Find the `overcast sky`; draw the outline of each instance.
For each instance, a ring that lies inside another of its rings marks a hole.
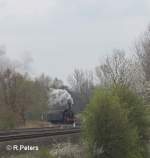
[[[32,68],[34,72],[38,74],[44,72],[52,77],[56,77],[66,80],[67,76],[72,72],[74,68],[93,69],[98,64],[100,59],[102,61],[103,57],[111,53],[114,48],[125,49],[129,54],[129,50],[133,45],[135,40],[139,35],[145,31],[150,21],[150,0],[0,0],[0,45],[5,46],[7,51],[7,56],[8,56],[14,59],[20,59],[27,51],[29,58],[33,58]]]

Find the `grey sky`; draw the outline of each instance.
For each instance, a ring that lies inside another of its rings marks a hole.
[[[92,69],[98,64],[100,59],[102,60],[105,55],[111,53],[112,49],[117,48],[124,49],[129,53],[129,48],[133,46],[135,40],[146,28],[150,21],[150,0],[0,0],[0,45],[6,45],[7,55],[14,59],[17,59],[21,58],[24,52],[30,52],[34,60],[32,67],[36,74],[43,72],[53,77],[57,76],[59,78],[65,80],[69,74],[73,71],[74,68]]]

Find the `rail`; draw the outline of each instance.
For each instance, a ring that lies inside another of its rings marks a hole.
[[[59,128],[38,128],[40,129],[28,130],[27,129],[23,131],[24,130],[20,131],[9,131],[11,132],[7,131],[5,134],[1,132],[0,137],[0,142],[11,141],[15,140],[28,139],[38,138],[42,137],[59,136],[67,135],[71,134],[75,134],[80,133],[80,128],[67,128],[63,129]]]

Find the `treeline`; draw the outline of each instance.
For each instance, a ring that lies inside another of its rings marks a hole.
[[[27,73],[26,74],[22,74],[17,72],[13,69],[8,68],[5,70],[0,72],[0,128],[12,128],[17,126],[24,125],[26,120],[26,116],[28,112],[32,113],[36,116],[39,112],[43,112],[47,110],[48,98],[48,91],[46,83],[46,78],[43,77],[45,76],[42,76],[33,80],[29,77]]]

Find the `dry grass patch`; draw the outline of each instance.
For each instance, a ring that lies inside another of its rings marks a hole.
[[[44,127],[42,128],[47,127],[52,127],[53,125],[51,123],[42,121],[26,121],[25,125],[23,126],[18,127],[21,128],[41,128]]]

